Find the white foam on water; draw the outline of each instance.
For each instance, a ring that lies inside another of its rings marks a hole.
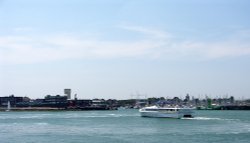
[[[138,115],[132,115],[118,114],[107,114],[111,117],[133,117]]]
[[[222,120],[219,118],[215,118],[201,117],[196,117],[192,118],[182,118],[180,119],[193,120]]]
[[[48,125],[48,123],[44,122],[41,122],[37,123],[33,123],[36,125],[42,125],[40,126]]]
[[[79,116],[79,118],[112,118],[127,117],[136,117],[140,115],[130,115],[116,114],[108,114],[100,115],[94,114],[96,115]]]
[[[23,119],[40,119],[45,118],[43,116],[33,115],[31,116],[21,116],[18,118]]]
[[[195,117],[193,118],[182,118],[180,119],[191,120],[215,120],[228,121],[238,121],[238,119],[227,119],[217,118],[203,117]]]

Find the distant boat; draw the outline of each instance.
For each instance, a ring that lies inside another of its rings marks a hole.
[[[6,111],[10,111],[11,109],[10,101],[8,101],[7,106],[7,107]]]
[[[183,108],[177,107],[179,108],[174,107],[170,108],[168,107],[164,107],[153,106],[149,107],[145,107],[139,110],[140,113],[142,117],[153,117],[170,118],[193,118],[194,116],[194,110],[191,108]]]

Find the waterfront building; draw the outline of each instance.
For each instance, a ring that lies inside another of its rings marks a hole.
[[[73,109],[89,107],[92,105],[92,100],[88,99],[76,99],[74,100],[67,100],[68,103],[67,108]]]
[[[38,99],[32,100],[29,102],[22,102],[18,104],[18,107],[47,107],[62,108],[66,108],[67,106],[67,96],[62,96],[58,95],[54,96],[50,95],[46,95],[44,99]]]
[[[7,107],[8,102],[10,102],[10,106],[12,107],[15,107],[17,103],[23,102],[24,101],[24,97],[16,97],[13,95],[9,95],[11,96],[0,97],[0,106],[3,107]]]
[[[68,102],[67,101],[67,96],[62,96],[58,95],[54,96],[48,95],[44,98],[43,102],[43,106],[49,107],[53,107],[64,108],[66,107]]]

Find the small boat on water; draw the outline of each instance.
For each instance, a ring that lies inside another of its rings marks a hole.
[[[149,107],[145,107],[140,109],[139,111],[142,117],[154,117],[171,118],[193,118],[194,116],[194,109],[192,108],[173,107],[163,107],[155,106],[151,106]]]

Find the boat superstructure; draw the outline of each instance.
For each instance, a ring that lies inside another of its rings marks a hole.
[[[139,110],[140,113],[142,117],[154,117],[171,118],[190,118],[194,117],[194,109],[192,108],[173,107],[163,107],[155,106],[151,106],[149,107],[145,107]]]

